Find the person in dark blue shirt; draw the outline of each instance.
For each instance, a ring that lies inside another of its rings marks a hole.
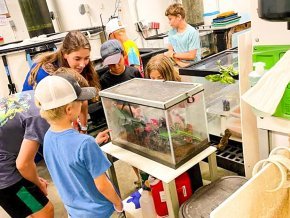
[[[39,57],[35,59],[35,62],[28,73],[24,82],[22,91],[31,90],[44,78],[50,75],[54,75],[57,69],[61,67],[71,68],[81,75],[87,80],[90,87],[95,87],[99,92],[100,86],[98,75],[95,71],[92,63],[90,60],[90,56],[91,46],[86,36],[79,31],[70,31],[65,37],[62,44],[58,50],[54,52],[45,53],[40,55]],[[79,121],[80,125],[79,129],[85,133],[83,130],[87,129],[88,111],[88,102],[84,101]],[[93,103],[98,100],[98,94],[95,99],[92,99]]]

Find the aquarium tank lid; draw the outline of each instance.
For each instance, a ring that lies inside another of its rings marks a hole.
[[[167,81],[133,78],[135,79],[130,80],[101,91],[99,93],[100,96],[122,101],[158,108],[162,109],[166,109],[196,94],[204,90],[202,84],[194,83]]]

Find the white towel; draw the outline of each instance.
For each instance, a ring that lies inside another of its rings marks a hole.
[[[288,50],[280,60],[260,79],[257,84],[246,92],[241,98],[250,105],[258,110],[271,115],[274,113],[279,103],[290,80],[290,66],[289,68],[290,60],[290,50]]]

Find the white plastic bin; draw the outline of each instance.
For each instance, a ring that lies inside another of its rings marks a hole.
[[[272,164],[270,164],[265,167],[258,173],[254,176],[245,184],[211,213],[209,217],[214,218],[258,218],[284,218],[289,217],[290,211],[290,198],[289,189],[281,189],[275,192],[268,192],[265,190],[270,190],[277,186],[280,181],[281,176],[279,170]]]

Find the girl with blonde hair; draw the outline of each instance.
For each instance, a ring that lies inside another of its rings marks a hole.
[[[168,81],[181,81],[181,79],[177,71],[174,67],[173,63],[170,58],[169,58],[162,54],[158,54],[150,59],[146,66],[145,76],[146,78],[163,80]]]

